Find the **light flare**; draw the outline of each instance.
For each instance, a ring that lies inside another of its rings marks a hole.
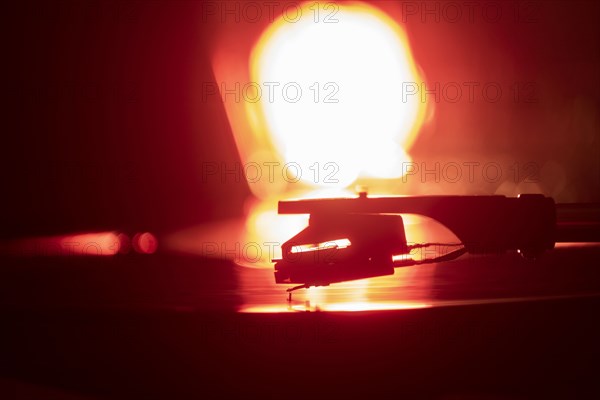
[[[282,15],[275,19],[262,33],[250,53],[248,70],[244,71],[240,56],[231,52],[232,41],[220,48],[213,58],[216,81],[221,83],[221,97],[224,98],[223,85],[230,90],[238,83],[248,82],[249,91],[238,101],[223,101],[242,162],[261,166],[270,163],[298,165],[301,174],[298,182],[291,182],[279,173],[249,184],[249,188],[258,200],[249,204],[244,243],[281,243],[296,234],[307,225],[308,215],[277,215],[277,201],[296,198],[347,197],[354,194],[348,189],[358,184],[367,184],[370,194],[387,195],[398,192],[403,163],[411,161],[409,152],[429,110],[419,96],[405,96],[406,85],[420,84],[424,79],[412,55],[407,35],[399,24],[379,8],[360,2],[341,2],[336,4],[336,23],[315,22],[313,18],[314,1],[299,5],[301,18],[291,23]],[[337,311],[358,311],[424,307],[428,305],[399,302],[377,302],[370,298],[370,285],[386,282],[386,286],[399,286],[398,277],[379,277],[376,283],[364,280],[336,284],[334,293],[323,287],[306,289],[307,308]],[[248,300],[242,312],[268,312],[293,311],[296,307],[257,305],[255,298]],[[247,266],[274,268],[265,251],[259,262],[241,262]],[[281,258],[281,248],[277,247],[274,258]],[[242,286],[251,287],[252,282],[242,282]]]
[[[97,232],[50,236],[26,238],[14,240],[3,244],[0,247],[3,253],[21,256],[112,256],[125,251],[128,245],[128,237],[124,234],[112,231],[105,232]]]
[[[254,130],[269,131],[274,146],[284,161],[299,164],[303,173],[314,169],[317,164],[334,163],[338,169],[335,174],[337,182],[313,179],[313,174],[304,173],[301,179],[308,185],[347,187],[360,178],[397,178],[402,176],[402,163],[411,160],[407,152],[424,120],[425,106],[417,96],[404,96],[405,85],[423,81],[412,57],[407,37],[399,25],[379,9],[362,3],[340,4],[336,23],[314,23],[310,9],[313,3],[304,3],[302,7],[302,17],[297,23],[290,23],[282,17],[272,23],[260,38],[251,55],[250,76],[252,82],[273,82],[284,92],[270,98],[263,96],[259,102],[247,105],[247,113],[252,116]]]

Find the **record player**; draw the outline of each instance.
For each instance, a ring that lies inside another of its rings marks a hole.
[[[279,202],[279,214],[310,214],[309,226],[282,244],[282,258],[274,260],[275,279],[278,284],[299,284],[288,291],[346,281],[394,274],[394,268],[427,263],[450,261],[466,253],[495,255],[508,251],[517,251],[524,257],[533,261],[560,242],[594,242],[600,240],[600,208],[593,204],[556,204],[552,198],[537,194],[523,194],[515,198],[500,196],[436,196],[368,197],[366,192],[361,192],[357,198],[316,199]],[[459,243],[431,243],[407,244],[401,214],[416,214],[432,218],[450,229],[460,241]],[[423,260],[413,260],[410,255],[412,249],[429,246],[445,246],[453,249],[445,254]]]

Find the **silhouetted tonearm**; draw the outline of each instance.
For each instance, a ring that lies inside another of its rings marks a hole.
[[[396,267],[451,260],[465,253],[496,253],[515,250],[527,258],[536,258],[559,242],[600,242],[600,206],[591,204],[556,204],[552,198],[536,194],[525,194],[515,198],[500,196],[420,196],[394,197],[367,197],[365,192],[354,198],[314,199],[279,202],[279,214],[310,214],[309,226],[282,245],[282,259],[274,261],[276,283],[301,284],[293,289],[392,274]],[[431,246],[433,242],[409,246],[406,240],[401,214],[416,214],[432,218],[447,227],[459,239],[460,243],[445,245],[457,247],[447,253],[428,260],[414,260],[409,256],[413,248]]]

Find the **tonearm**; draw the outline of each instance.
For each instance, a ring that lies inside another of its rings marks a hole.
[[[466,253],[481,254],[517,251],[527,258],[535,259],[559,242],[600,242],[600,206],[596,204],[556,204],[552,198],[539,194],[522,194],[517,197],[493,196],[420,196],[369,197],[362,192],[356,198],[310,199],[278,202],[278,214],[310,214],[309,226],[282,244],[282,259],[274,260],[276,283],[299,285],[287,291],[314,286],[325,286],[333,283],[393,274],[394,268],[432,262],[449,261]],[[413,260],[408,256],[413,248],[433,245],[429,243],[408,245],[401,214],[416,214],[434,219],[452,231],[461,243],[449,244],[456,247],[444,254],[428,260]]]

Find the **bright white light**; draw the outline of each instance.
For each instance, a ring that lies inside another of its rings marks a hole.
[[[403,84],[420,83],[407,41],[400,27],[378,9],[364,5],[340,5],[335,17],[338,23],[315,22],[311,2],[303,7],[302,19],[295,23],[283,20],[276,21],[263,35],[253,52],[251,78],[263,87],[261,102],[266,128],[271,134],[274,143],[286,162],[299,163],[303,181],[318,184],[348,186],[360,177],[394,178],[402,175],[401,164],[409,159],[405,151],[410,145],[423,118],[424,108],[418,96],[402,96]],[[272,96],[268,96],[265,83],[273,88]]]

